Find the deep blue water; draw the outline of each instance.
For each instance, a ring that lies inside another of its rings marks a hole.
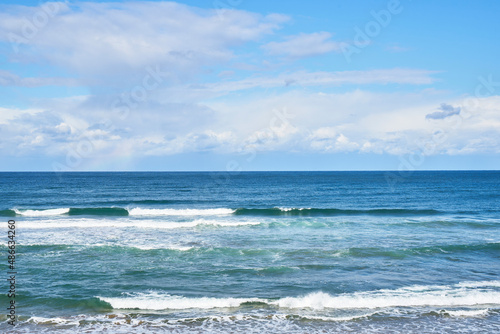
[[[362,333],[413,332],[419,333],[498,332],[500,323],[500,172],[492,171],[436,172],[272,172],[216,173],[0,173],[0,219],[4,220],[2,252],[7,255],[7,220],[16,220],[17,326],[13,329],[7,322],[6,311],[1,316],[0,331],[13,330],[18,333],[47,332],[175,333],[236,332],[274,333],[358,332]],[[5,255],[0,269],[7,278],[7,259]],[[5,294],[0,299],[4,306],[10,301]]]

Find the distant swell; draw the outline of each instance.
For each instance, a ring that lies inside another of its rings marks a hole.
[[[374,209],[362,210],[346,209],[324,208],[323,209],[317,208],[265,208],[261,209],[240,208],[235,211],[236,215],[267,216],[330,216],[353,215],[366,215],[389,216],[397,216],[420,215],[418,216],[436,215],[441,213],[440,211],[429,209],[423,210],[401,209]]]

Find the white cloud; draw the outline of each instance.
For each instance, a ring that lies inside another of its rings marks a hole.
[[[338,133],[334,128],[329,127],[327,128],[320,128],[312,132],[312,134],[307,137],[310,147],[313,151],[328,152],[349,152],[354,151],[358,149],[360,145],[357,143],[352,141],[342,133]]]
[[[0,124],[8,124],[14,119],[26,114],[31,115],[42,112],[43,110],[44,109],[34,108],[25,109],[17,108],[4,108],[0,107]]]
[[[20,36],[13,45],[21,51],[16,57],[25,61],[47,61],[54,65],[78,71],[81,76],[94,80],[106,78],[105,74],[123,75],[124,71],[143,71],[146,66],[153,64],[172,69],[180,75],[188,75],[190,71],[215,61],[227,61],[233,57],[232,47],[245,42],[254,41],[278,28],[287,17],[275,14],[264,16],[249,12],[234,10],[225,11],[223,21],[215,10],[204,10],[172,2],[145,2],[101,3],[79,2],[57,12],[43,27],[36,30],[35,36],[26,36],[26,18],[41,8],[16,6],[16,10],[0,14],[0,40],[7,42],[12,41],[12,36]]]
[[[156,156],[169,155],[180,153],[195,152],[205,152],[209,151],[213,152],[222,153],[232,152],[234,150],[233,143],[235,139],[235,134],[229,131],[221,132],[217,132],[210,130],[207,130],[196,133],[183,134],[172,138],[148,137],[150,138],[135,138],[131,141],[136,141],[134,149],[138,146],[143,150],[143,154]]]
[[[294,58],[300,58],[320,55],[334,51],[340,51],[340,43],[331,40],[331,34],[327,32],[317,32],[315,33],[306,34],[302,33],[298,35],[289,36],[285,38],[286,40],[282,42],[271,42],[264,45],[262,47],[265,51],[272,55],[282,55]]]

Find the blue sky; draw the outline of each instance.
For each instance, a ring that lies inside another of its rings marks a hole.
[[[448,169],[498,169],[500,161],[500,47],[495,34],[500,30],[498,1],[297,1],[226,0],[204,1],[76,1],[54,2],[32,1],[0,1],[0,170],[84,171],[89,170],[389,170]]]

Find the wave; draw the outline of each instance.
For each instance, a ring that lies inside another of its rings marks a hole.
[[[14,211],[15,215],[19,216],[32,217],[57,216],[62,215],[79,216],[83,215],[102,216],[127,216],[128,212],[126,209],[117,207],[104,207],[102,208],[66,208],[44,209],[19,209],[7,210],[10,211]]]
[[[365,215],[388,216],[397,216],[420,215],[424,216],[441,214],[443,212],[431,209],[424,209],[420,210],[414,209],[368,209],[364,210],[346,209],[324,208],[281,208],[275,207],[273,208],[239,208],[234,211],[235,215],[269,216],[331,216],[354,215]]]
[[[180,296],[176,296],[155,292],[148,293],[129,294],[125,297],[104,297],[96,296],[101,300],[109,304],[115,309],[131,309],[154,310],[165,310],[170,309],[174,310],[199,309],[228,308],[238,307],[244,304],[251,303],[266,303],[266,299],[252,298],[215,298],[211,297],[191,298]]]
[[[7,216],[14,216],[37,217],[65,215],[76,216],[156,216],[201,216],[224,215],[231,215],[235,210],[225,208],[203,209],[162,209],[140,208],[134,208],[130,209],[118,207],[93,207],[91,208],[66,208],[44,209],[20,209],[4,210],[0,211],[0,215]]]
[[[441,214],[442,212],[430,209],[370,209],[364,210],[346,209],[324,208],[280,208],[276,207],[272,208],[240,208],[236,209],[226,208],[209,208],[203,209],[187,208],[183,209],[165,208],[145,208],[137,207],[133,208],[111,207],[92,207],[88,208],[64,208],[42,209],[12,209],[0,211],[0,216],[16,216],[36,217],[61,215],[80,216],[146,216],[215,216],[228,215],[251,216],[338,216],[348,215],[350,216],[359,215],[392,216],[424,216]]]
[[[219,215],[228,215],[232,214],[235,210],[225,208],[203,209],[154,209],[138,208],[130,209],[129,214],[135,216],[196,216]]]
[[[32,217],[49,216],[60,215],[69,213],[70,209],[71,208],[57,208],[55,209],[51,209],[29,210],[22,210],[14,209],[16,215],[23,216]]]
[[[311,309],[315,310],[334,309],[338,310],[355,309],[375,309],[399,307],[462,307],[484,305],[499,305],[500,293],[497,280],[492,282],[482,282],[482,289],[475,289],[475,282],[449,286],[413,286],[392,290],[381,290],[334,295],[319,291],[297,297],[287,297],[276,299],[252,298],[217,298],[209,297],[191,298],[166,294],[158,292],[127,294],[123,297],[96,297],[109,304],[115,309],[171,310],[226,308],[239,307],[246,304],[263,304],[280,308],[293,309]]]

